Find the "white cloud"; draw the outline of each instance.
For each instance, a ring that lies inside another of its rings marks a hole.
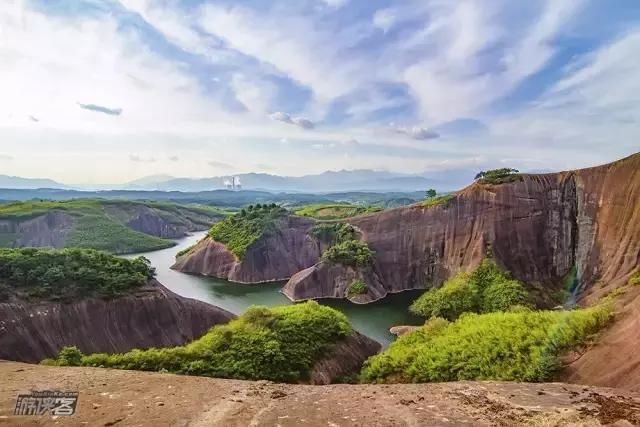
[[[236,97],[249,111],[263,115],[269,111],[277,93],[277,87],[272,83],[255,76],[249,76],[243,73],[235,73],[232,78],[230,83]]]
[[[435,139],[439,138],[439,134],[435,131],[418,126],[414,126],[409,128],[405,127],[399,127],[392,124],[389,128],[391,132],[404,135],[416,140],[422,140]]]
[[[316,125],[310,120],[305,118],[297,117],[292,117],[288,114],[283,112],[276,112],[269,115],[272,120],[278,121],[289,124],[294,125],[306,130],[313,129]]]

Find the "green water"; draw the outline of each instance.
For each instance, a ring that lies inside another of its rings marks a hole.
[[[284,283],[275,283],[255,285],[244,285],[217,279],[185,274],[170,269],[177,252],[195,243],[204,236],[203,232],[179,240],[176,247],[138,254],[128,255],[127,257],[142,255],[149,259],[156,269],[158,280],[168,288],[179,295],[204,301],[220,307],[237,314],[241,314],[250,306],[255,304],[270,306],[292,304],[280,291]],[[408,306],[422,291],[408,291],[399,294],[391,295],[380,302],[364,305],[357,305],[344,300],[325,299],[318,302],[338,309],[348,316],[355,329],[387,346],[394,338],[387,330],[394,325],[420,324],[420,319],[408,314]]]

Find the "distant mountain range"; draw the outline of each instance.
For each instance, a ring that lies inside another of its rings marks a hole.
[[[339,171],[329,171],[319,174],[296,177],[275,175],[263,173],[251,173],[234,175],[239,179],[242,189],[275,192],[293,192],[320,193],[354,191],[398,192],[424,191],[429,188],[434,188],[439,191],[455,190],[470,182],[473,177],[473,171],[461,171],[415,175],[369,170],[343,170]],[[195,192],[225,189],[225,181],[229,181],[230,176],[219,176],[207,178],[179,178],[166,175],[157,175],[145,177],[120,185],[101,185],[89,186],[64,184],[48,179],[40,179],[24,178],[0,175],[0,188],[19,189],[32,189],[43,188],[93,190],[134,190]]]

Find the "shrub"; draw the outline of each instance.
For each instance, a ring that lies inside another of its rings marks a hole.
[[[259,204],[248,206],[244,212],[236,215],[230,216],[219,222],[213,225],[209,231],[209,236],[219,242],[224,243],[231,252],[241,259],[251,245],[264,235],[275,230],[276,226],[278,220],[286,215],[287,211],[283,208],[273,205],[264,205]]]
[[[640,284],[640,271],[638,271],[630,278],[628,284],[632,286],[639,286]]]
[[[67,347],[63,347],[59,352],[57,358],[61,365],[70,366],[79,366],[82,360],[83,354],[77,347],[73,346],[69,346]]]
[[[202,337],[186,345],[171,348],[136,350],[120,354],[99,353],[82,356],[78,365],[86,366],[170,372],[182,374],[254,380],[263,379],[277,381],[295,382],[307,378],[311,368],[335,343],[353,333],[345,315],[331,308],[310,301],[302,304],[270,308],[256,306],[249,308],[245,314],[225,325],[217,325]],[[59,357],[47,362],[61,365],[70,364],[68,358]]]
[[[357,240],[347,240],[331,247],[324,252],[322,258],[326,261],[333,263],[356,267],[364,267],[370,264],[374,253],[365,242]]]
[[[506,311],[514,306],[523,306],[527,304],[528,298],[528,294],[521,283],[515,280],[509,280],[505,281],[498,281],[491,284],[484,290],[482,297],[482,312]]]
[[[550,379],[559,365],[559,354],[585,342],[606,324],[612,315],[612,304],[571,311],[542,311],[520,310],[506,313],[500,312],[485,314],[465,314],[451,324],[435,317],[423,327],[400,337],[385,351],[368,359],[363,369],[361,377],[365,382],[420,382],[474,380],[546,381]]]
[[[317,239],[325,243],[332,245],[350,240],[356,240],[357,236],[354,227],[345,223],[322,223],[315,226],[311,229],[311,234]]]
[[[424,293],[411,305],[410,310],[415,314],[426,317],[443,317],[452,321],[465,312],[485,313],[495,311],[504,311],[515,305],[527,306],[529,300],[528,293],[520,282],[511,279],[496,263],[491,257],[484,259],[478,267],[471,273],[460,273],[447,280],[441,288],[431,289]]]
[[[502,168],[498,169],[490,170],[486,171],[482,171],[477,174],[475,178],[478,181],[483,184],[498,184],[517,181],[522,180],[522,176],[517,169],[507,168]]]
[[[144,285],[154,276],[155,272],[145,257],[139,257],[133,260],[121,258],[104,252],[87,249],[65,249],[61,250],[30,248],[20,249],[0,249],[0,282],[21,296],[57,300],[67,300],[89,296],[106,297],[113,297],[127,292],[131,289]]]
[[[441,317],[446,319],[453,320],[460,316],[462,313],[476,311],[479,305],[479,296],[478,289],[471,284],[468,274],[461,273],[448,280],[441,288],[429,290],[414,302],[410,307],[410,311],[414,313],[428,318],[433,317]]]
[[[362,206],[345,203],[329,204],[318,203],[302,206],[294,211],[295,215],[310,217],[322,220],[332,220],[343,219],[359,215],[380,211],[383,208],[374,206]]]
[[[362,280],[358,279],[351,283],[348,290],[348,295],[352,295],[365,294],[368,292],[368,287],[366,283]]]

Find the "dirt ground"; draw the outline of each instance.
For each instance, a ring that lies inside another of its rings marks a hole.
[[[462,382],[434,384],[378,385],[344,385],[314,386],[228,380],[93,368],[59,368],[0,361],[0,425],[121,426],[328,426],[445,426],[516,425],[549,426],[563,425],[580,426],[614,425],[619,426],[640,425],[640,395],[611,389],[588,387],[558,383],[528,384],[501,382]],[[79,391],[79,398],[76,414],[66,417],[13,415],[17,395],[33,390]]]

